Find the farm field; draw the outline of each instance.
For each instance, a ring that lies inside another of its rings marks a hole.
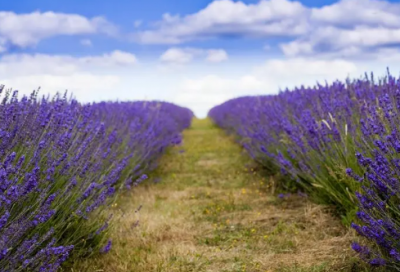
[[[64,1],[32,0],[0,1],[0,272],[348,272],[400,272],[400,47],[400,0],[154,0],[138,1],[72,0]]]
[[[221,272],[227,271],[367,271],[359,263],[349,245],[355,238],[355,230],[350,230],[343,226],[338,218],[332,216],[326,207],[312,203],[302,196],[294,194],[283,198],[277,197],[273,177],[269,177],[262,173],[247,154],[228,136],[208,119],[194,119],[191,128],[183,132],[183,145],[174,147],[162,158],[157,170],[149,175],[149,181],[125,193],[121,198],[117,206],[112,208],[112,213],[120,215],[110,234],[113,242],[113,250],[108,254],[76,262],[68,271],[212,271]],[[140,207],[140,212],[135,212]]]

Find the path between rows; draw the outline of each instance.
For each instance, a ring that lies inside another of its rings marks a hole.
[[[214,126],[209,119],[201,120],[195,119],[191,128],[184,132],[184,141],[182,146],[172,148],[161,160],[158,170],[152,174],[150,180],[122,196],[116,209],[123,212],[111,234],[113,241],[113,248],[110,254],[78,262],[74,266],[73,271],[104,271],[108,272],[131,271],[145,272],[204,271],[216,272],[241,271],[351,271],[349,259],[352,254],[349,248],[350,236],[346,229],[320,206],[311,203],[302,197],[294,195],[281,199],[273,195],[273,178],[264,176],[250,168],[255,165],[236,143],[222,131]],[[134,212],[141,204],[143,209],[138,213]],[[141,220],[138,226],[134,226],[137,219]]]

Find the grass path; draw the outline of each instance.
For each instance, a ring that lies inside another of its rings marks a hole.
[[[158,170],[152,174],[150,181],[138,187],[122,196],[115,210],[123,214],[111,234],[113,241],[113,250],[108,254],[74,264],[73,271],[104,271],[108,272],[129,271],[148,272],[158,271],[167,272],[212,271],[219,272],[246,271],[354,271],[352,255],[349,244],[352,237],[347,230],[322,207],[311,203],[303,197],[294,195],[281,199],[273,195],[274,179],[262,176],[251,168],[252,162],[237,144],[209,121],[195,119],[191,129],[185,130],[183,146],[172,148],[169,153],[162,158]],[[142,208],[139,213],[134,212],[141,204]],[[139,218],[140,222],[135,228],[135,223]]]

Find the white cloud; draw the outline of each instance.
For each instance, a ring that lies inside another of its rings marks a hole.
[[[138,62],[136,56],[133,54],[126,52],[124,52],[119,50],[115,50],[109,54],[103,54],[102,56],[98,56],[84,57],[79,59],[80,62],[90,64],[101,66],[111,66],[115,65],[124,66],[136,64]]]
[[[163,53],[160,58],[161,61],[166,63],[175,64],[184,64],[189,62],[194,58],[194,52],[190,51],[192,50],[177,48],[170,48]]]
[[[278,89],[291,88],[302,85],[314,86],[317,81],[323,82],[326,80],[330,82],[338,79],[342,80],[351,75],[357,77],[363,72],[357,64],[353,62],[339,59],[331,60],[308,59],[302,58],[297,58],[293,59],[277,59],[268,61],[263,65],[256,67],[253,74],[258,78],[266,77],[270,79],[270,83],[273,83],[273,88],[277,91]]]
[[[207,56],[206,61],[214,63],[222,62],[223,61],[228,60],[228,55],[226,51],[221,49],[212,49],[207,51]]]
[[[110,53],[97,56],[74,57],[66,55],[56,55],[36,54],[32,55],[28,54],[14,54],[6,55],[0,58],[0,77],[4,78],[16,75],[21,76],[46,74],[59,75],[69,75],[73,73],[77,73],[84,68],[87,69],[95,69],[111,67],[117,68],[135,65],[137,62],[136,56],[130,53],[116,50]]]
[[[236,37],[241,38],[258,38],[266,39],[279,36],[293,39],[280,45],[284,54],[291,57],[304,56],[328,55],[332,57],[343,57],[360,58],[366,55],[368,51],[400,44],[400,3],[393,3],[381,0],[342,0],[336,3],[316,8],[306,7],[299,2],[286,0],[262,0],[255,4],[247,4],[241,1],[225,0],[215,0],[194,14],[182,15],[163,14],[162,20],[154,23],[152,28],[134,33],[132,37],[137,42],[153,44],[181,44],[186,42],[204,40],[212,38]]]
[[[206,56],[205,60],[210,63],[216,63],[224,61],[228,59],[228,55],[225,50],[221,49],[209,49],[207,50],[198,48],[188,47],[184,48],[172,47],[165,51],[160,57],[160,61],[170,66],[179,67],[190,62],[194,60],[195,57]]]
[[[82,39],[80,42],[81,44],[85,46],[90,47],[92,46],[92,43],[90,39]]]
[[[262,0],[256,4],[249,4],[247,5],[242,2],[235,2],[231,0],[220,0],[211,2],[208,6],[196,13],[184,16],[165,14],[163,16],[163,20],[154,24],[155,29],[138,32],[133,35],[134,40],[143,43],[177,44],[193,40],[198,40],[227,35],[254,36],[258,37],[283,36],[289,36],[298,35],[306,32],[309,27],[308,23],[306,19],[309,12],[301,3],[284,0]]]
[[[40,94],[45,95],[49,94],[53,95],[58,92],[63,93],[67,90],[75,96],[78,96],[79,100],[88,102],[89,101],[105,99],[109,99],[109,94],[107,97],[107,93],[121,83],[120,77],[113,75],[99,75],[82,72],[74,73],[66,76],[58,75],[52,75],[46,74],[34,75],[18,76],[7,79],[0,79],[1,84],[11,87],[15,90],[19,90],[20,94],[30,94],[33,90],[37,90],[41,86],[41,90]],[[115,99],[112,95],[111,98]]]
[[[83,102],[98,101],[102,99],[116,99],[122,94],[109,91],[121,85],[124,80],[121,71],[129,71],[130,67],[134,66],[136,62],[136,57],[132,54],[120,51],[114,51],[110,53],[98,56],[74,57],[66,55],[53,55],[37,54],[33,55],[23,54],[18,54],[6,55],[0,58],[0,83],[21,91],[21,93],[27,94],[41,86],[42,88],[41,94],[54,94],[57,92],[62,92],[67,89],[72,92]]]
[[[40,54],[31,55],[25,54],[17,54],[13,55],[7,55],[0,58],[0,79],[8,78],[16,76],[24,76],[45,74],[58,75],[68,75],[77,72],[79,67],[79,59],[68,56],[56,56],[58,55],[53,56]]]
[[[374,49],[381,46],[383,47],[398,44],[400,43],[400,29],[389,29],[381,27],[368,27],[362,26],[351,29],[342,29],[328,26],[330,27],[321,27],[315,30],[308,38],[296,40],[280,46],[287,57],[288,56],[309,55],[314,55],[320,53],[331,52],[335,52],[349,56],[361,54],[370,49]]]
[[[319,8],[312,9],[311,20],[321,23],[346,27],[353,27],[358,25],[369,26],[373,27],[378,26],[392,28],[400,27],[400,5],[398,4],[380,0],[343,0],[336,3]]]
[[[181,82],[178,88],[178,93],[173,101],[180,104],[188,106],[200,117],[204,117],[208,110],[214,105],[222,103],[231,98],[250,93],[254,94],[256,93],[261,94],[265,88],[265,86],[263,82],[251,75],[246,75],[237,79],[215,75],[206,75],[206,76],[194,79],[186,79]]]
[[[35,45],[44,39],[60,35],[73,35],[86,34],[103,33],[109,35],[116,35],[117,29],[115,26],[102,17],[87,18],[83,16],[75,14],[56,13],[51,11],[49,12],[35,12],[23,14],[17,14],[13,12],[0,12],[0,46],[4,49],[11,45],[24,48]]]
[[[0,84],[20,90],[24,93],[28,93],[40,86],[42,87],[41,93],[53,93],[67,89],[71,92],[81,101],[85,102],[107,100],[163,99],[192,108],[199,117],[204,117],[210,108],[231,98],[245,95],[266,94],[274,94],[287,87],[291,88],[302,85],[311,86],[317,82],[332,81],[337,79],[342,80],[349,76],[353,78],[358,77],[365,72],[376,71],[378,76],[385,73],[385,68],[388,64],[393,74],[397,74],[400,70],[400,50],[387,52],[386,50],[374,55],[377,61],[366,63],[340,59],[324,60],[313,58],[271,59],[263,63],[258,63],[234,60],[216,66],[201,62],[191,65],[180,72],[166,74],[154,68],[157,63],[149,64],[143,63],[137,68],[135,60],[129,53],[117,51],[97,56],[74,57],[65,55],[50,56],[41,54],[29,55],[25,54],[7,55],[0,58]],[[124,61],[132,57],[130,61]],[[234,68],[240,66],[240,70]]]
[[[343,0],[336,3],[320,8],[312,8],[309,19],[310,24],[314,26],[307,34],[301,35],[295,40],[281,45],[281,48],[285,55],[290,56],[302,56],[329,55],[335,57],[339,56],[360,58],[369,55],[370,51],[380,48],[386,48],[400,43],[400,4],[377,0]]]
[[[284,54],[289,57],[297,56],[302,55],[310,55],[314,54],[314,50],[313,45],[310,41],[305,41],[298,40],[287,43],[284,43],[280,45],[280,47]]]
[[[318,80],[322,83],[326,81],[331,82],[337,79],[343,80],[348,76],[358,77],[364,72],[365,66],[344,60],[322,60],[298,58],[294,59],[276,59],[270,60],[251,69],[248,73],[241,76],[235,76],[212,74],[195,78],[183,80],[178,88],[178,93],[173,101],[192,108],[199,117],[204,117],[209,109],[213,106],[235,97],[250,95],[271,94],[276,94],[281,89],[298,87],[302,85],[309,86],[314,86]]]
[[[309,8],[297,1],[283,0],[262,0],[254,4],[247,4],[242,1],[228,0],[215,0],[197,12],[185,15],[172,15],[168,13],[164,14],[160,21],[150,24],[150,28],[143,30],[143,23],[140,19],[132,22],[136,32],[127,36],[140,43],[180,44],[191,41],[228,37],[245,37],[265,39],[278,36],[295,39],[280,45],[284,54],[291,57],[302,56],[328,55],[334,57],[360,57],[369,55],[369,51],[379,48],[387,49],[391,46],[400,44],[400,3],[393,3],[381,0],[342,0],[333,4],[315,8]],[[52,12],[36,12],[21,14],[2,11],[0,15],[0,53],[6,52],[9,47],[15,46],[23,48],[34,46],[42,40],[60,35],[84,35],[100,33],[117,37],[118,33],[117,27],[102,17],[87,18],[83,15]],[[181,49],[172,48],[163,59],[170,63],[189,63],[196,55]],[[90,46],[90,40],[86,39],[81,41],[83,45]],[[211,56],[204,58],[210,62],[218,58]],[[221,52],[220,58],[224,59]]]

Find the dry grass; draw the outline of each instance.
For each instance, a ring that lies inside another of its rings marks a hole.
[[[183,146],[174,148],[162,159],[159,169],[152,175],[152,179],[162,178],[157,184],[149,182],[122,196],[118,208],[114,208],[114,212],[120,215],[118,222],[112,230],[113,250],[108,254],[73,263],[72,271],[137,271],[142,272],[165,271],[172,272],[205,271],[209,272],[248,271],[365,271],[356,262],[349,246],[355,234],[344,228],[337,219],[332,216],[326,208],[310,203],[307,199],[295,195],[280,199],[273,195],[273,180],[260,174],[244,166],[251,164],[250,160],[232,140],[221,131],[211,125],[210,120],[195,120],[192,128],[185,132]],[[139,205],[144,205],[139,213],[134,213]],[[139,217],[140,225],[134,227]]]

